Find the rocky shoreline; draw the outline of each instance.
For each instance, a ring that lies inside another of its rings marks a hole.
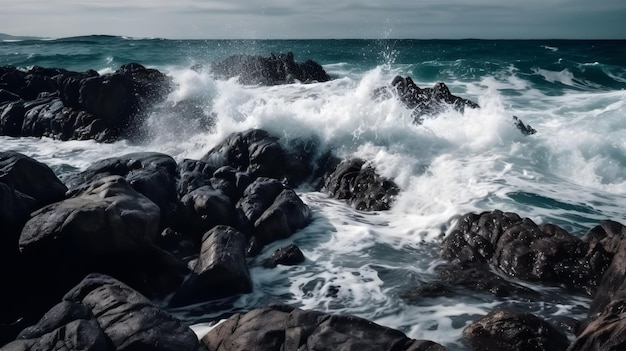
[[[290,142],[289,148],[267,131],[256,129],[232,134],[199,159],[176,161],[168,155],[151,152],[137,153],[101,160],[61,181],[48,166],[17,152],[0,150],[0,220],[4,225],[0,241],[0,273],[4,288],[0,290],[0,350],[62,349],[84,350],[446,350],[435,342],[409,339],[402,333],[353,316],[336,316],[279,305],[262,307],[230,317],[199,340],[189,327],[166,312],[166,308],[251,292],[252,287],[248,259],[259,254],[265,245],[288,237],[310,223],[310,210],[293,189],[306,183],[363,211],[389,210],[401,188],[381,175],[363,159],[338,160],[329,150],[312,149],[307,141]],[[407,300],[453,292],[455,285],[500,296],[537,296],[506,278],[562,286],[589,294],[593,299],[587,320],[568,338],[564,331],[526,312],[498,309],[465,328],[464,337],[472,350],[616,350],[626,347],[625,315],[626,293],[626,227],[614,221],[604,221],[580,239],[552,224],[539,225],[517,214],[496,211],[463,214],[442,242],[441,257],[449,262],[439,270],[440,281],[420,286],[406,295]],[[0,134],[12,136],[47,136],[62,139],[92,139],[109,142],[127,136],[150,104],[164,97],[171,83],[162,73],[131,63],[108,75],[37,68],[26,71],[10,68],[0,68]],[[471,101],[456,97],[447,99],[445,84],[426,91],[415,90],[406,78],[391,84],[397,89],[409,87],[429,100],[409,101],[424,112],[444,103],[457,108],[478,108]],[[302,253],[293,245],[275,253],[265,267],[283,264],[302,264]],[[277,56],[265,61],[281,67],[303,67],[283,63],[294,56]],[[283,72],[267,84],[289,83],[291,78]],[[389,98],[389,87],[378,98]]]

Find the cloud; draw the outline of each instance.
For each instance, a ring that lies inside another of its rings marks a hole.
[[[550,37],[573,38],[626,38],[626,26],[621,25],[626,14],[626,0],[606,0],[594,2],[579,0],[528,0],[521,2],[494,0],[475,0],[469,3],[465,0],[388,0],[384,2],[377,0],[319,0],[315,1],[275,0],[258,1],[246,0],[182,0],[178,1],[148,0],[123,1],[119,0],[93,0],[88,2],[75,0],[44,1],[40,0],[12,1],[11,6],[4,6],[0,16],[3,31],[18,35],[66,36],[92,34],[105,34],[139,36],[155,36],[171,38],[321,38],[375,38],[389,36],[403,38],[543,38]]]

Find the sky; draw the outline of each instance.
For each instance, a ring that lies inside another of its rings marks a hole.
[[[478,38],[483,39],[543,39],[547,38],[578,39],[626,39],[626,0],[364,0],[81,0],[0,0],[0,33],[49,37],[53,38],[97,34],[178,39],[242,39],[389,38],[446,39]]]

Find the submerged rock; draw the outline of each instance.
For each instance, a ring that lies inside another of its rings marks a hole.
[[[294,243],[285,247],[281,247],[274,252],[271,257],[263,261],[263,266],[267,268],[273,268],[279,265],[285,265],[290,266],[297,265],[305,261],[304,255],[300,249]]]
[[[417,351],[445,351],[444,347],[431,341],[409,339],[402,332],[381,326],[367,320],[352,316],[341,316],[331,315],[315,311],[306,311],[288,306],[273,306],[266,308],[253,310],[245,314],[235,314],[213,329],[201,341],[209,350],[220,351],[235,351],[252,350],[265,351],[280,350],[287,351],[308,350],[329,351],[333,350],[354,351],[406,350]]]
[[[330,80],[330,76],[325,72],[322,66],[313,61],[309,60],[302,63],[295,62],[293,54],[289,53],[276,55],[272,54],[268,57],[255,56],[249,55],[236,55],[229,57],[222,61],[211,65],[211,69],[213,73],[221,77],[226,78],[238,77],[239,82],[243,84],[258,85],[268,85],[289,84],[298,81],[303,83],[320,82],[325,82]]]

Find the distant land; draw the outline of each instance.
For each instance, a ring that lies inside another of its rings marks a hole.
[[[0,33],[0,41],[5,40],[34,40],[43,39],[42,37],[28,36],[15,36],[3,33]]]

